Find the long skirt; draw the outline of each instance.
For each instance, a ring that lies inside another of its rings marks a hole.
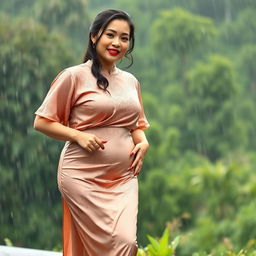
[[[103,140],[107,140],[104,150],[100,149],[97,151],[90,153],[74,142],[66,142],[61,155],[58,170],[58,186],[62,196],[63,210],[63,256],[135,256],[137,252],[136,232],[138,203],[138,183],[137,176],[134,175],[134,170],[128,170],[133,160],[130,154],[134,146],[132,138],[128,129],[124,128],[120,128],[100,127],[101,128],[88,129],[83,132],[94,134]]]

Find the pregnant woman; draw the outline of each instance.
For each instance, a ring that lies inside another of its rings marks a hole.
[[[138,203],[138,184],[137,177],[141,169],[145,154],[149,146],[143,130],[150,127],[144,114],[139,82],[133,75],[116,67],[115,63],[124,57],[128,57],[134,46],[134,26],[128,14],[118,10],[107,10],[98,14],[90,28],[88,48],[85,56],[84,63],[66,69],[59,73],[53,82],[42,104],[36,112],[36,116],[34,124],[35,129],[53,138],[66,141],[60,157],[58,172],[58,187],[61,193],[63,206],[63,256],[135,256],[137,251],[136,230]]]

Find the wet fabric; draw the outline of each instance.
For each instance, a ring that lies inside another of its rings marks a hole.
[[[94,134],[102,140],[106,140],[105,149],[90,153],[74,142],[67,141],[61,153],[58,170],[58,186],[62,196],[63,212],[63,256],[135,256],[137,251],[136,230],[138,203],[138,182],[133,170],[128,170],[133,159],[130,155],[134,145],[130,132],[136,129],[147,129],[149,125],[144,113],[139,84],[135,77],[129,73],[115,68],[111,74],[104,74],[109,82],[108,93],[97,87],[96,80],[91,72],[91,60],[83,64],[68,68],[59,73],[52,83],[49,91],[42,104],[35,113],[40,116],[84,132]]]

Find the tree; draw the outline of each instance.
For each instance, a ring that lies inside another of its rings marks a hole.
[[[255,7],[253,8],[247,8],[240,12],[236,20],[235,20],[231,23],[226,24],[221,30],[222,39],[226,43],[224,44],[233,45],[236,47],[240,47],[244,44],[254,44],[256,39],[255,31],[256,29],[256,21],[252,16],[255,12]]]
[[[238,93],[237,86],[234,77],[234,68],[231,62],[224,57],[215,55],[216,56],[210,56],[207,63],[199,62],[196,67],[191,70],[188,74],[189,88],[190,98],[187,102],[187,115],[189,118],[187,121],[187,129],[188,133],[183,142],[186,148],[193,148],[198,152],[209,157],[210,159],[215,160],[224,155],[231,150],[244,148],[246,141],[246,135],[240,117],[240,121],[236,116],[236,100]]]
[[[61,33],[68,37],[68,42],[70,42],[70,47],[69,51],[73,53],[74,56],[79,56],[79,61],[81,61],[81,56],[83,53],[88,39],[87,37],[90,23],[87,11],[88,0],[75,0],[71,1],[67,0],[54,0],[49,2],[42,0],[35,2],[33,9],[35,14],[35,18],[46,26],[50,32],[56,33]]]
[[[46,248],[51,249],[61,241],[61,214],[61,203],[56,184],[56,166],[60,144],[48,139],[44,138],[33,130],[33,124],[34,114],[49,87],[51,81],[61,69],[71,64],[73,60],[67,49],[64,38],[56,34],[50,35],[45,27],[30,19],[23,19],[13,20],[5,15],[0,21],[0,63],[1,69],[0,92],[0,127],[1,131],[0,140],[0,172],[1,176],[0,185],[2,191],[0,195],[1,227],[0,240],[8,236],[15,245]],[[51,228],[56,225],[56,229]]]
[[[245,72],[245,76],[243,77],[247,78],[247,82],[251,93],[252,93],[253,96],[256,89],[256,74],[255,69],[256,71],[256,65],[255,61],[256,57],[256,46],[254,45],[244,45],[241,50],[240,57],[240,69],[241,69]]]
[[[158,36],[154,36],[155,48],[163,51],[165,55],[171,53],[178,54],[180,60],[179,77],[182,81],[184,86],[185,91],[187,91],[187,85],[185,76],[187,69],[188,55],[193,51],[200,45],[201,45],[211,38],[216,34],[216,30],[211,19],[204,17],[191,14],[191,13],[180,8],[174,8],[176,9],[163,11],[160,13],[160,17],[156,19],[153,25],[152,30],[152,34]]]

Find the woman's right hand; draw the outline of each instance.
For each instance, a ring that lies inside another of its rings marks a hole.
[[[107,141],[99,139],[96,135],[88,133],[80,132],[82,131],[77,131],[76,138],[75,136],[75,141],[83,148],[89,152],[93,152],[99,150],[100,148],[104,150],[104,144],[108,142]]]
[[[76,142],[83,148],[89,152],[93,152],[100,149],[104,149],[104,144],[108,142],[103,140],[102,140],[93,134],[85,133],[66,126],[58,122],[49,120],[43,117],[37,116],[36,117],[34,123],[34,125],[35,129],[42,132],[48,136],[57,139],[67,141],[72,141]]]

